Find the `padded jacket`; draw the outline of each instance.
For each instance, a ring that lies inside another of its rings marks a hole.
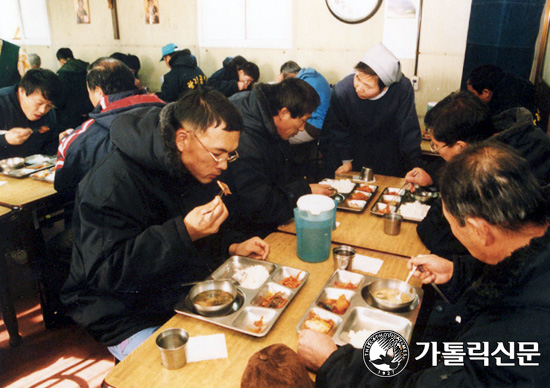
[[[61,141],[58,150],[54,186],[57,191],[66,195],[68,199],[73,199],[78,184],[89,170],[108,154],[114,147],[110,140],[110,129],[113,119],[123,113],[138,107],[151,106],[161,107],[166,104],[155,95],[146,94],[144,89],[117,93],[103,97],[90,115],[91,119],[87,121],[68,136]]]
[[[182,282],[202,280],[218,265],[216,259],[226,258],[230,240],[224,240],[227,234],[219,233],[192,242],[183,221],[185,215],[195,207],[211,201],[219,190],[215,183],[204,185],[169,160],[158,127],[161,107],[135,108],[117,117],[111,125],[111,140],[115,147],[80,183],[76,197],[73,224],[74,245],[69,276],[62,290],[62,300],[73,319],[98,341],[108,346],[115,345],[145,328],[161,325],[174,314],[174,306],[188,290],[179,286]]]
[[[488,388],[533,388],[546,387],[550,378],[550,337],[547,332],[550,319],[550,301],[547,296],[550,292],[550,234],[548,230],[544,236],[531,240],[529,245],[518,250],[497,265],[476,266],[471,257],[455,262],[454,272],[450,282],[441,287],[453,304],[440,306],[433,312],[421,342],[436,342],[438,351],[442,351],[444,342],[456,342],[462,344],[465,353],[462,366],[445,365],[438,354],[438,366],[432,366],[433,343],[427,355],[414,362],[425,346],[412,343],[408,367],[399,374],[391,378],[377,377],[368,370],[363,362],[362,351],[347,345],[334,352],[318,371],[315,387],[347,388],[376,387],[424,388],[430,387],[461,388],[465,387]],[[473,360],[468,353],[468,343],[485,343],[489,345],[488,365],[484,367],[483,360]],[[531,358],[519,355],[519,342],[537,343],[538,349],[532,353],[539,353]],[[510,349],[510,342],[515,343],[512,360],[500,350],[493,355],[499,342],[504,344],[505,349]],[[497,366],[497,357],[512,366]],[[531,363],[539,366],[521,366],[520,362]],[[481,273],[472,269],[482,268]]]
[[[170,71],[164,75],[164,80],[161,88],[161,92],[157,94],[161,99],[167,102],[172,102],[177,100],[183,93],[206,83],[206,77],[200,68],[198,67],[196,58],[187,50],[183,50],[174,54],[169,63],[171,67]]]
[[[264,236],[275,230],[278,225],[283,223],[293,217],[293,211],[300,196],[312,193],[309,185],[304,178],[292,178],[288,156],[289,143],[281,138],[278,133],[268,106],[268,102],[264,90],[271,85],[259,84],[254,86],[253,90],[239,93],[229,98],[243,116],[244,126],[237,149],[240,156],[235,162],[231,164],[225,174],[227,181],[234,195],[230,196],[228,204],[229,210],[233,217],[241,221],[237,226],[251,236],[258,234]]]

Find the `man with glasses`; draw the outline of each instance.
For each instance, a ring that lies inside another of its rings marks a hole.
[[[216,180],[237,156],[236,152],[243,120],[231,103],[220,92],[209,90],[194,90],[164,107],[140,107],[118,116],[111,125],[111,141],[116,147],[87,174],[78,187],[73,224],[74,246],[69,277],[62,291],[62,299],[73,319],[121,360],[173,315],[173,307],[189,289],[179,286],[185,282],[204,280],[229,255],[248,256],[265,261],[270,247],[262,240],[256,237],[246,241],[223,224],[229,213],[221,198]]]
[[[52,109],[61,96],[62,92],[62,85],[58,77],[52,71],[45,69],[32,69],[26,73],[17,86],[12,86],[0,89],[0,159],[15,157],[24,157],[40,153],[50,155],[54,155],[58,142],[58,132],[56,116]]]
[[[321,133],[320,147],[327,160],[327,176],[354,171],[360,171],[362,167],[372,168],[375,173],[393,176],[404,176],[411,168],[423,165],[420,145],[421,135],[415,104],[414,92],[410,81],[402,74],[399,60],[379,42],[367,51],[355,68],[356,72],[347,76],[334,86],[330,104]]]
[[[256,84],[252,91],[246,91],[233,95],[230,99],[243,116],[244,126],[238,150],[240,157],[228,172],[227,182],[234,193],[228,206],[235,216],[236,227],[250,235],[257,234],[263,237],[275,230],[277,226],[293,217],[293,210],[299,197],[310,193],[330,195],[329,187],[317,184],[309,184],[304,177],[293,178],[289,156],[290,145],[288,140],[299,132],[304,130],[306,123],[319,104],[320,99],[316,91],[305,81],[295,78],[287,78],[278,84]]]
[[[458,93],[452,93],[430,110],[430,116],[427,125],[432,144],[432,149],[448,162],[461,153],[471,145],[490,138],[493,140],[511,147],[517,151],[519,155],[526,159],[532,172],[542,186],[550,184],[550,140],[546,134],[538,128],[534,126],[527,127],[518,122],[516,126],[495,134],[495,129],[492,122],[488,106],[468,91],[463,91]],[[441,201],[436,201],[431,207],[425,219],[418,225],[417,230],[419,236],[429,250],[439,255],[450,255],[463,254],[467,251],[452,234],[448,223],[443,216]],[[421,186],[432,185],[432,179],[422,168],[415,168],[406,174],[406,181]]]

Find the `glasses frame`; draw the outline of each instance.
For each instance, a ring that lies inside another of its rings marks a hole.
[[[239,158],[239,154],[235,149],[234,154],[235,155],[228,155],[228,157],[220,158],[216,157],[200,140],[198,136],[193,132],[187,132],[192,134],[198,142],[208,153],[214,161],[218,164],[224,163],[225,162],[229,163],[233,162]]]
[[[439,153],[442,148],[448,147],[448,144],[442,145],[444,146],[437,147],[433,141],[430,141],[430,150],[431,148],[432,152]]]

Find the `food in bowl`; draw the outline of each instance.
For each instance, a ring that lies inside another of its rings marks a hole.
[[[359,191],[355,191],[350,195],[349,199],[358,200],[368,200],[370,197],[370,195],[365,193],[366,192]]]
[[[373,292],[373,296],[381,300],[387,301],[389,303],[399,304],[402,303],[408,303],[412,301],[412,299],[410,295],[404,292],[399,292],[401,291],[396,289],[390,288],[386,288],[378,290]]]
[[[210,307],[223,305],[231,302],[235,298],[231,294],[225,291],[221,290],[208,290],[200,293],[193,299],[193,303],[197,304],[204,307]]]
[[[301,281],[299,278],[302,272],[300,271],[297,275],[293,276],[289,276],[283,279],[280,283],[281,285],[294,289],[299,287],[301,283]]]
[[[343,289],[356,289],[358,288],[358,284],[355,284],[351,281],[345,282],[340,282],[336,281],[334,285],[335,287]]]
[[[236,271],[232,278],[238,282],[242,287],[250,289],[255,289],[259,287],[266,281],[269,276],[269,273],[265,267],[261,265],[255,265],[250,267]]]
[[[350,302],[349,302],[344,294],[342,294],[336,299],[326,299],[318,303],[319,306],[327,310],[340,315],[344,314],[350,306]]]
[[[282,308],[288,301],[288,299],[284,298],[283,293],[279,291],[278,292],[272,293],[273,292],[269,292],[264,296],[263,296],[261,301],[259,305],[262,307],[275,308]]]
[[[311,313],[312,317],[304,322],[304,327],[307,329],[313,330],[323,334],[328,334],[331,330],[335,324],[333,320],[329,319],[324,319],[320,317],[314,313]]]

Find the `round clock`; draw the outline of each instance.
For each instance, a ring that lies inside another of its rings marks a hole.
[[[368,19],[374,15],[380,7],[382,0],[326,0],[327,6],[334,17],[343,22],[353,24],[360,23]]]

